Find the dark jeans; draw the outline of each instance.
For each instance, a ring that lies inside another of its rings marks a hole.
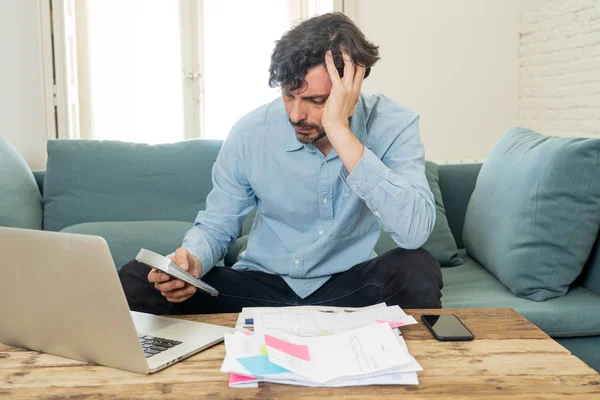
[[[147,279],[150,268],[134,260],[128,263],[118,272],[131,310],[160,315],[175,314],[231,313],[240,312],[243,307],[262,307],[306,305],[361,307],[383,302],[389,305],[398,305],[403,308],[441,308],[442,275],[438,262],[425,250],[408,250],[396,248],[368,261],[356,265],[347,271],[333,275],[326,283],[309,296],[303,299],[296,295],[280,276],[256,271],[240,271],[225,267],[214,267],[202,279],[220,292],[218,297],[211,296],[199,290],[189,299],[181,303],[169,303]]]

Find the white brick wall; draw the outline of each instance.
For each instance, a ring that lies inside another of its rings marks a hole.
[[[540,9],[524,13],[521,18],[519,61],[519,125],[548,135],[600,137],[600,0],[547,0]]]

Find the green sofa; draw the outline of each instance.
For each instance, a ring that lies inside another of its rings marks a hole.
[[[203,208],[206,196],[212,187],[210,172],[221,145],[220,141],[202,141],[198,140],[159,146],[136,145],[117,142],[69,141],[51,141],[48,145],[48,166],[46,171],[34,171],[31,179],[40,191],[26,197],[39,196],[43,221],[36,222],[37,214],[29,218],[27,228],[100,235],[108,241],[117,269],[133,257],[142,246],[166,255],[180,245],[183,235],[191,226],[197,212]],[[440,229],[445,228],[458,249],[458,253],[448,265],[461,264],[443,268],[444,284],[442,304],[446,308],[513,308],[595,369],[600,372],[600,253],[598,239],[584,269],[566,295],[539,302],[515,296],[510,290],[465,251],[462,234],[468,205],[482,164],[462,164],[458,165],[442,165],[435,169],[445,210],[437,216]],[[244,244],[254,219],[251,213],[244,223],[238,240],[230,246],[224,265],[232,265]],[[380,253],[395,246],[384,232],[375,250]],[[7,196],[2,196],[2,181],[0,177],[0,226],[7,206],[3,206]],[[5,187],[21,183],[4,183]],[[9,224],[20,224],[9,219]]]

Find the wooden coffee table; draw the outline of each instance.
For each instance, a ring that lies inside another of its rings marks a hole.
[[[336,388],[316,388],[260,383],[258,389],[233,389],[228,387],[228,374],[219,372],[225,350],[222,343],[152,375],[141,375],[0,344],[0,399],[63,398],[90,399],[102,398],[145,399],[151,398],[200,399],[232,398],[287,399],[302,397],[307,398],[358,399],[375,398],[488,399],[494,398],[511,399],[561,399],[568,395],[578,399],[600,399],[600,375],[593,370],[512,309],[459,309],[455,310],[405,310],[419,320],[420,324],[401,328],[410,351],[421,364],[425,371],[419,373],[420,386],[379,386]],[[420,314],[429,312],[456,313],[472,331],[477,339],[471,342],[437,342],[420,321]],[[184,317],[188,319],[230,326],[234,326],[238,314],[221,314]]]

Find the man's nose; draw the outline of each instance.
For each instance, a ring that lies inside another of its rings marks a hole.
[[[307,117],[306,109],[302,103],[301,99],[297,99],[293,102],[292,106],[291,111],[289,116],[291,121],[294,123],[297,123],[306,119]]]

